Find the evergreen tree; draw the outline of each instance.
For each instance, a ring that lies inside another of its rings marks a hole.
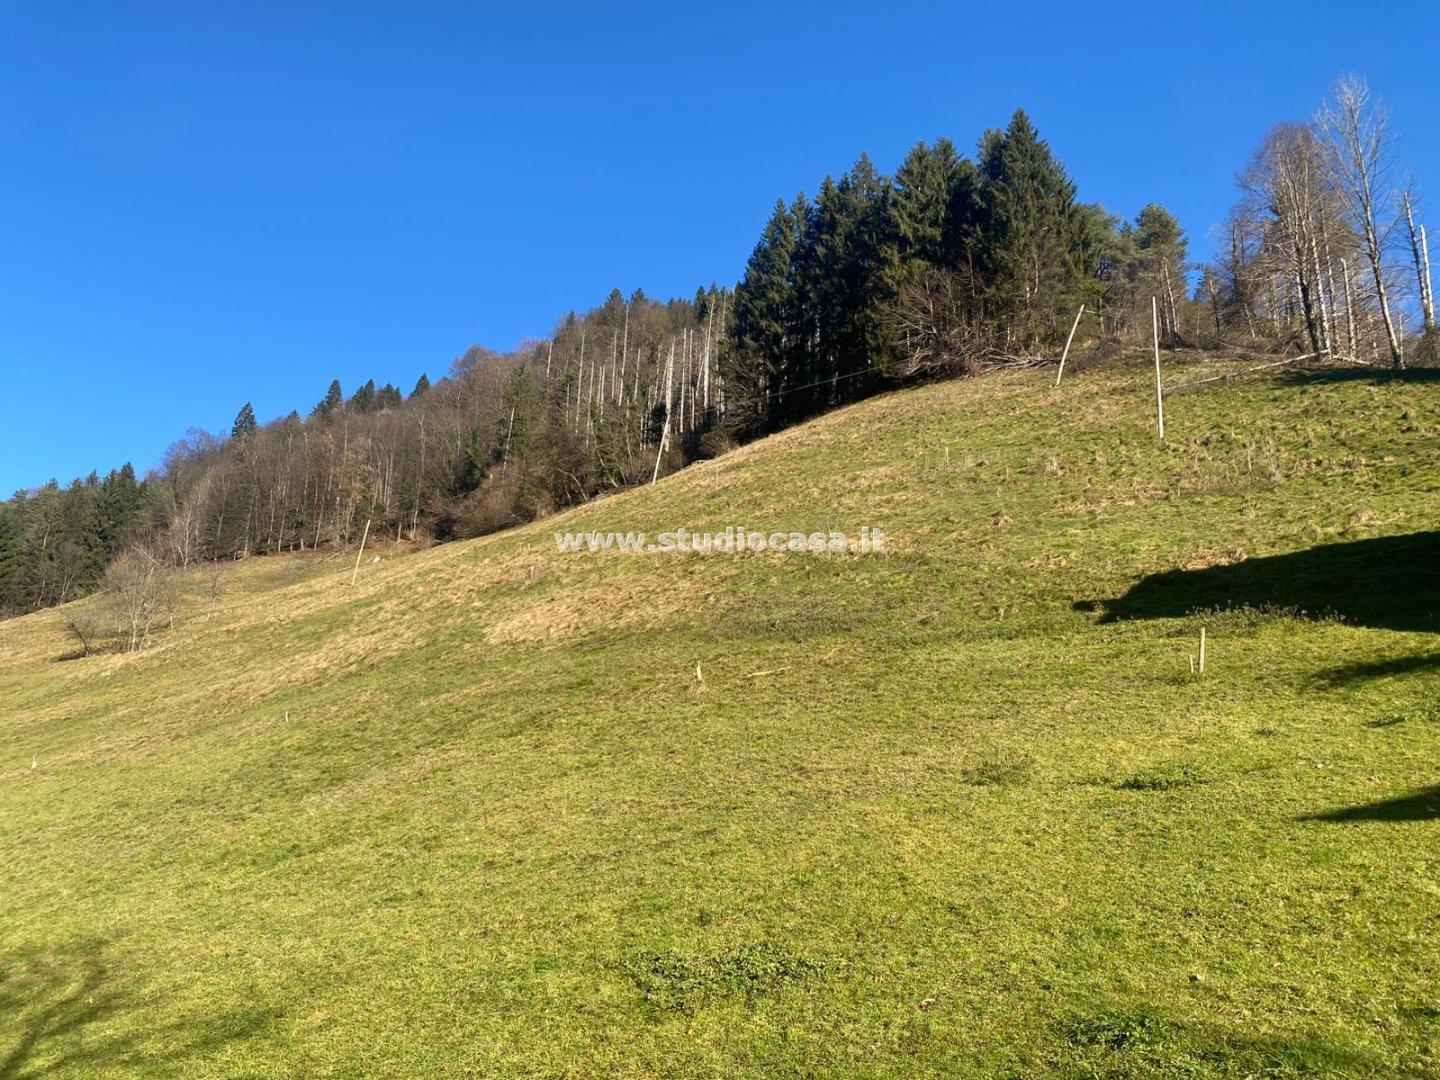
[[[919,262],[939,268],[946,263],[945,237],[949,231],[949,220],[960,175],[960,161],[951,142],[942,138],[931,148],[921,141],[911,150],[896,173],[889,208],[891,229],[899,262],[908,268]]]
[[[245,439],[254,434],[258,426],[255,414],[251,403],[246,402],[237,415],[232,425],[231,437],[237,439]]]
[[[957,163],[952,179],[948,209],[942,241],[942,265],[962,273],[973,289],[977,286],[978,258],[984,207],[982,176],[976,165],[967,158],[960,158]]]
[[[789,357],[784,399],[778,419],[787,424],[818,410],[839,373],[847,294],[846,271],[852,263],[852,236],[855,219],[846,191],[829,175],[822,182],[807,215],[804,234],[794,261],[800,319],[794,347]]]
[[[1078,235],[1074,197],[1076,188],[1022,110],[1017,110],[1004,133],[988,132],[981,142],[980,167],[982,182],[981,259],[988,283],[988,312],[1006,332],[1029,344],[1053,333],[1065,310],[1070,310],[1079,288]]]
[[[1178,220],[1160,204],[1150,203],[1139,212],[1135,222],[1138,246],[1143,251],[1150,251],[1183,264],[1186,250],[1186,242]]]
[[[894,259],[888,229],[888,184],[864,154],[839,182],[826,177],[811,209],[796,268],[802,308],[810,324],[802,327],[800,341],[811,346],[802,357],[793,381],[798,388],[785,403],[784,418],[791,420],[863,394],[873,388],[875,372],[887,365],[888,347],[882,323],[884,305],[889,299],[884,269]]]
[[[136,530],[144,508],[145,494],[143,486],[137,483],[133,467],[128,461],[119,469],[112,472],[100,483],[97,527],[101,546],[108,558],[118,554]]]
[[[740,434],[756,434],[770,427],[778,416],[780,400],[793,364],[798,335],[797,319],[799,308],[793,272],[807,210],[803,194],[790,205],[779,199],[746,266],[744,277],[734,292],[734,314],[731,324],[731,347],[726,356],[725,381],[730,390],[731,423]]]
[[[877,170],[865,153],[841,182],[851,200],[855,223],[855,240],[848,286],[846,328],[840,375],[845,380],[830,396],[831,405],[871,394],[893,359],[892,339],[885,325],[886,311],[894,300],[901,278],[902,255],[894,227],[892,181]]]
[[[377,393],[374,380],[370,379],[351,397],[348,406],[351,411],[361,414],[367,414],[375,411],[377,407]]]
[[[392,384],[388,383],[375,392],[375,406],[377,410],[399,407],[403,401],[400,391]]]
[[[411,400],[421,397],[430,389],[431,383],[426,374],[422,373],[419,377],[410,395]]]
[[[7,503],[0,503],[0,612],[11,612],[23,610],[19,593],[19,587],[24,575],[25,548],[24,535],[24,507],[23,496],[18,496]]]
[[[1076,209],[1077,258],[1082,286],[1082,299],[1088,310],[1106,309],[1112,319],[1116,309],[1130,306],[1133,289],[1132,265],[1134,261],[1134,246],[1131,230],[1099,204],[1080,204]]]
[[[1172,334],[1176,332],[1180,306],[1188,292],[1185,277],[1186,242],[1178,220],[1160,204],[1152,203],[1144,207],[1137,216],[1134,230],[1135,242],[1140,261],[1140,273],[1150,294],[1158,299],[1163,331]]]
[[[312,411],[311,416],[321,420],[326,420],[331,418],[343,404],[344,398],[340,381],[336,378],[330,385],[325,395]]]

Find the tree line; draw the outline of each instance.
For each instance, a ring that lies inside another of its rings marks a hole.
[[[443,541],[490,532],[641,482],[832,407],[908,382],[1054,358],[1083,303],[1087,315],[1080,338],[1090,345],[1147,341],[1154,320],[1171,345],[1236,344],[1398,364],[1435,346],[1426,239],[1413,186],[1397,185],[1393,135],[1363,82],[1343,79],[1315,120],[1275,127],[1240,178],[1240,194],[1217,259],[1204,267],[1190,265],[1181,223],[1155,202],[1127,221],[1077,197],[1076,185],[1023,111],[979,139],[972,160],[945,138],[917,144],[889,177],[863,155],[847,173],[775,205],[737,286],[700,288],[692,298],[663,301],[614,289],[599,307],[566,315],[549,336],[504,355],[472,346],[433,382],[423,374],[410,392],[369,381],[348,393],[336,379],[311,409],[261,423],[247,402],[226,434],[191,429],[141,482],[130,465],[62,487],[53,483],[0,504],[0,612],[12,614],[72,599],[95,588],[122,551],[134,555],[112,577],[150,582],[158,567],[354,544],[362,531],[393,541]]]
[[[1346,77],[1336,81],[1329,98],[1309,121],[1278,124],[1267,133],[1239,180],[1240,196],[1229,217],[1219,259],[1204,269],[1197,293],[1218,336],[1299,346],[1314,354],[1403,368],[1409,359],[1436,359],[1436,322],[1426,233],[1415,217],[1421,196],[1399,162],[1397,138],[1386,112],[1361,78]]]
[[[368,381],[347,396],[337,379],[304,417],[297,411],[263,425],[246,402],[226,435],[193,429],[166,451],[159,466],[140,483],[129,464],[102,480],[94,476],[62,488],[53,483],[0,504],[0,606],[9,615],[74,599],[97,587],[111,561],[126,548],[143,544],[145,560],[180,568],[207,561],[352,544],[369,522],[372,535],[398,541],[455,539],[490,532],[647,479],[728,444],[719,427],[724,401],[718,361],[727,331],[731,291],[711,286],[688,300],[656,302],[637,290],[627,298],[616,290],[595,310],[566,315],[551,336],[505,356],[472,346],[434,383],[423,374],[409,393]]]
[[[770,431],[909,377],[973,372],[991,364],[1022,361],[1042,354],[1064,335],[1080,303],[1089,304],[1101,333],[1132,332],[1154,293],[1165,297],[1167,321],[1175,323],[1186,292],[1186,243],[1178,221],[1158,203],[1147,206],[1129,223],[1096,205],[1077,202],[1075,184],[1023,111],[1017,111],[1006,128],[982,135],[973,162],[946,139],[913,147],[892,178],[880,174],[866,155],[839,179],[825,177],[815,194],[777,202],[735,293],[733,330],[725,365],[733,431],[748,436]]]

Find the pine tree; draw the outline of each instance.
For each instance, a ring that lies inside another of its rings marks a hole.
[[[137,482],[133,466],[127,462],[119,469],[108,474],[100,484],[97,517],[97,529],[102,547],[108,558],[118,554],[138,526],[144,506],[146,494],[143,486]]]
[[[1074,185],[1022,110],[1017,110],[1005,132],[988,132],[980,144],[980,171],[982,180],[981,261],[988,285],[988,312],[1000,326],[1028,345],[1054,333],[1060,314],[1069,309],[1079,289],[1078,238]]]
[[[403,403],[403,398],[398,388],[388,383],[376,391],[375,398],[375,409],[380,410],[399,407]]]
[[[349,401],[348,406],[351,411],[361,414],[367,414],[375,411],[377,405],[376,396],[377,392],[374,381],[372,378],[359,388]]]
[[[960,161],[951,142],[943,137],[931,148],[921,141],[911,150],[896,173],[889,207],[890,223],[900,263],[908,268],[920,263],[939,268],[946,263],[945,239],[960,174]]]
[[[967,158],[959,158],[953,175],[944,232],[942,239],[942,265],[950,269],[962,272],[973,285],[978,271],[977,262],[979,251],[984,206],[982,177],[977,166]]]
[[[1135,293],[1134,280],[1135,248],[1131,229],[1099,204],[1079,204],[1076,209],[1077,258],[1082,286],[1081,300],[1113,329],[1119,317],[1128,324],[1132,317]]]
[[[852,246],[855,215],[845,190],[829,175],[822,182],[807,216],[803,238],[795,257],[800,325],[794,348],[787,360],[787,391],[780,417],[787,424],[820,409],[839,372],[847,304],[847,270],[853,265]]]
[[[1172,334],[1178,330],[1179,306],[1187,291],[1184,275],[1186,242],[1178,220],[1161,205],[1152,202],[1141,210],[1135,221],[1135,238],[1141,261],[1141,268],[1149,294],[1158,298],[1165,327]]]
[[[255,414],[251,403],[246,402],[239,411],[232,425],[231,437],[235,439],[246,439],[256,431],[258,426]]]
[[[755,434],[770,427],[777,416],[797,342],[798,303],[792,266],[800,243],[807,205],[802,194],[790,205],[779,199],[746,266],[745,275],[734,291],[734,315],[731,325],[731,348],[727,350],[724,377],[730,394],[728,402],[733,426],[743,435]]]
[[[876,373],[888,365],[888,338],[883,328],[884,307],[890,299],[885,268],[894,264],[893,242],[888,229],[889,183],[875,168],[864,154],[839,182],[825,178],[810,213],[796,268],[802,309],[813,321],[801,333],[800,341],[813,344],[796,369],[794,382],[801,387],[786,404],[785,417],[792,419],[865,394],[873,388]]]
[[[24,507],[21,497],[0,504],[0,612],[14,612],[22,609],[18,589],[24,573],[25,548],[24,535]]]
[[[832,404],[853,400],[873,392],[894,358],[891,336],[885,325],[886,315],[897,294],[901,278],[902,259],[899,241],[894,231],[891,204],[894,195],[892,181],[877,170],[865,153],[842,182],[852,202],[855,224],[854,261],[848,283],[847,316],[844,347],[841,352],[841,382],[834,387],[829,399]]]
[[[411,400],[421,397],[430,389],[431,385],[427,375],[422,373],[419,377],[410,395]]]
[[[331,419],[344,402],[344,397],[340,381],[336,378],[330,385],[325,395],[312,411],[311,416],[317,419],[324,420]]]

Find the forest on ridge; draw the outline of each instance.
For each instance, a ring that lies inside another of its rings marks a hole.
[[[1153,318],[1167,347],[1235,348],[1395,367],[1434,356],[1436,333],[1421,196],[1401,171],[1383,110],[1359,79],[1342,79],[1314,119],[1272,128],[1240,176],[1236,202],[1214,262],[1193,266],[1180,222],[1157,201],[1126,219],[1077,198],[1076,184],[1023,111],[981,136],[970,158],[946,138],[916,145],[889,176],[863,154],[842,176],[824,178],[814,192],[777,199],[739,282],[664,301],[615,289],[594,309],[564,315],[551,335],[506,354],[471,346],[434,382],[422,374],[411,390],[368,382],[348,393],[337,379],[312,406],[262,423],[246,402],[228,433],[190,430],[143,479],[129,466],[16,494],[0,506],[0,614],[17,614],[84,596],[126,563],[151,575],[198,562],[355,544],[363,531],[388,541],[441,541],[484,534],[653,478],[845,403],[906,383],[1055,358],[1084,304],[1078,340],[1094,350],[1148,342]]]

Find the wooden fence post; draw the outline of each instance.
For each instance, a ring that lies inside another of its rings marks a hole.
[[[350,583],[353,586],[356,582],[358,572],[368,536],[368,532],[372,521],[368,517],[362,535],[362,542],[359,549],[354,567],[352,571],[352,577]]]
[[[1060,385],[1061,379],[1068,354],[1079,323],[1085,311],[1085,306],[1082,302],[1076,316],[1064,347],[1057,372],[1056,387]]]
[[[1158,432],[1159,440],[1163,443],[1165,439],[1164,417],[1158,330],[1158,299],[1152,296],[1152,328],[1154,347],[1154,358]]]

